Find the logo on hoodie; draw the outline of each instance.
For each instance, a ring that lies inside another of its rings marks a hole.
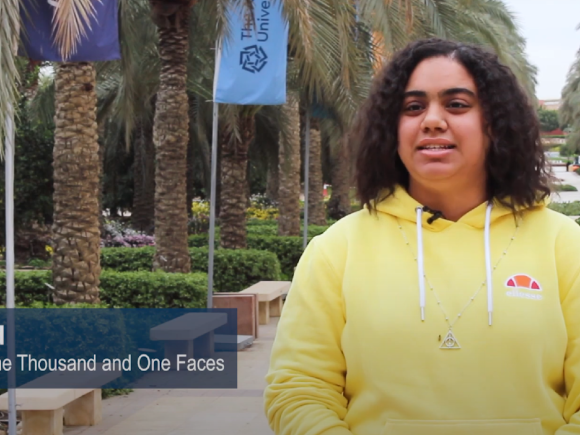
[[[512,289],[506,292],[507,296],[535,300],[542,300],[543,298],[541,294],[538,293],[542,291],[541,286],[538,281],[526,274],[517,274],[510,277],[505,281],[505,286]]]

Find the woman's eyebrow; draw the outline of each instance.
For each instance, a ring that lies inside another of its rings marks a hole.
[[[452,88],[441,91],[438,95],[441,96],[448,96],[463,93],[461,94],[466,94],[470,96],[475,98],[476,96],[475,92],[469,89],[465,88],[457,87],[459,88]]]
[[[451,88],[443,90],[438,93],[438,96],[441,97],[459,94],[466,94],[471,96],[475,98],[476,94],[472,90],[465,88],[458,87],[456,88]],[[423,98],[427,97],[427,92],[419,90],[409,90],[411,91],[406,91],[403,95],[404,98],[411,97],[419,97]]]

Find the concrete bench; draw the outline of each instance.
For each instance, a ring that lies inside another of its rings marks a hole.
[[[21,412],[22,426],[22,435],[63,435],[63,426],[94,426],[102,421],[102,397],[100,388],[34,388],[49,385],[58,385],[61,381],[65,384],[78,381],[80,375],[88,385],[105,385],[122,375],[120,371],[103,371],[98,369],[94,372],[53,372],[34,380],[16,389],[16,410]],[[0,410],[8,410],[8,392],[0,395]]]
[[[150,329],[150,339],[153,341],[164,341],[164,358],[171,360],[171,367],[176,368],[177,354],[184,354],[189,359],[194,357],[194,351],[196,356],[210,357],[214,355],[215,345],[214,330],[222,326],[227,324],[227,313],[189,313]]]
[[[287,294],[291,284],[289,281],[261,281],[240,292],[242,294],[247,293],[258,294],[259,310],[259,325],[269,324],[270,317],[278,317],[281,315],[282,307],[282,297]]]

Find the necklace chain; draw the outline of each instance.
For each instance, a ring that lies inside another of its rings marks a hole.
[[[425,279],[437,302],[437,304],[442,312],[449,327],[450,332],[451,331],[456,322],[460,319],[462,315],[477,296],[486,283],[485,279],[476,292],[472,296],[462,310],[458,314],[451,324],[449,317],[442,304],[438,296],[425,273],[423,277]],[[520,225],[516,225],[516,228],[512,236],[506,249],[503,251],[501,256],[493,267],[492,272],[495,271],[500,262],[506,255],[514,240]],[[417,258],[411,249],[410,244],[402,227],[398,218],[397,219],[398,227],[402,234],[406,244],[410,251],[413,257],[415,262],[418,262]]]

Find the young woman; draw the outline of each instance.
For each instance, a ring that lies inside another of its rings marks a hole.
[[[298,266],[277,330],[265,394],[265,408],[271,426],[277,435],[580,435],[580,229],[575,222],[546,208],[549,183],[535,112],[511,71],[492,54],[474,46],[439,40],[426,40],[413,43],[393,58],[378,78],[357,122],[352,139],[358,148],[357,183],[364,210],[347,216],[309,244]]]

